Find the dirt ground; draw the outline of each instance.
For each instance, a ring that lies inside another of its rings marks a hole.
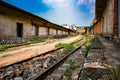
[[[55,39],[52,43],[48,43],[42,42],[44,43],[29,44],[31,45],[17,47],[11,48],[3,52],[0,52],[0,67],[2,67],[2,66],[14,63],[18,61],[24,60],[31,57],[44,53],[53,49],[55,49],[55,44],[60,43],[70,43],[79,38],[80,38],[80,36],[76,36],[71,38],[67,38],[56,40]]]

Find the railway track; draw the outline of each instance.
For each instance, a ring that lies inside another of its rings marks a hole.
[[[48,75],[44,76],[41,75],[43,75],[47,73],[47,74],[51,73],[50,67],[51,69],[53,68],[57,68],[59,63],[59,65],[62,64],[67,57],[80,48],[80,47],[71,52],[66,56],[64,58],[64,55],[59,56],[61,57],[56,57],[56,52],[61,50],[64,47],[59,47],[61,48],[57,48],[48,52],[42,54],[28,59],[21,61],[8,65],[5,66],[0,68],[0,80],[41,80],[47,76]],[[84,38],[81,38],[81,39],[75,42],[74,42],[70,44],[74,44],[81,41]],[[41,76],[43,77],[40,77]]]
[[[77,80],[78,73],[79,69],[79,67],[83,62],[84,58],[82,53],[81,50],[80,50],[83,45],[80,46],[71,52],[70,51],[68,55],[67,55],[54,65],[52,66],[47,70],[39,75],[35,78],[33,79],[36,80],[45,80],[43,79],[48,80],[72,80],[70,79],[75,80]],[[76,78],[73,77],[76,76]]]

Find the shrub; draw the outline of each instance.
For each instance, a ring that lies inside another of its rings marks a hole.
[[[84,54],[84,58],[87,58],[90,47],[91,46],[87,46]]]
[[[73,50],[74,48],[75,47],[71,44],[63,43],[59,43],[55,45],[55,48],[62,47],[64,47],[62,53],[67,53]]]
[[[55,48],[62,47],[63,47],[64,43],[59,43],[55,45]]]
[[[111,72],[111,76],[112,80],[119,80],[120,76],[120,64],[119,66],[115,68],[116,67],[109,68],[110,72]]]
[[[90,36],[86,36],[86,41],[84,43],[85,47],[89,46],[91,44],[91,40]]]
[[[63,53],[67,53],[73,50],[74,48],[75,47],[71,44],[64,44],[63,47],[64,45]]]
[[[5,45],[0,45],[0,51],[4,51],[9,48],[14,46],[18,44],[3,44]]]
[[[45,40],[45,38],[34,38],[30,40],[30,41],[34,43],[39,42],[44,42]]]
[[[4,45],[0,45],[0,51],[4,51],[9,48],[7,47],[9,46]]]

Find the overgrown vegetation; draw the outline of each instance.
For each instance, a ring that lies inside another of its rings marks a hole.
[[[72,71],[72,70],[68,68],[68,70],[67,68],[64,72],[64,75],[69,76],[71,75]]]
[[[85,50],[84,56],[85,60],[87,58],[90,47],[91,46],[87,46]]]
[[[91,40],[90,36],[86,36],[86,40],[84,44],[85,48],[84,58],[87,58],[88,54],[90,48]]]
[[[45,38],[43,37],[39,38],[34,38],[29,41],[35,43],[40,42],[44,42],[45,40]]]
[[[14,44],[3,44],[5,45],[0,45],[0,51],[4,51],[10,47],[12,47],[16,45]]]
[[[90,46],[91,42],[91,40],[90,36],[86,36],[86,40],[84,44],[86,48],[87,47]]]
[[[67,38],[72,38],[74,36],[67,36]]]
[[[71,44],[63,43],[59,43],[55,45],[56,48],[60,47],[64,47],[62,53],[67,53],[73,50],[74,48],[75,47]]]
[[[72,71],[76,68],[75,63],[76,62],[70,59],[68,62],[69,63],[69,67],[64,71],[64,75],[68,77],[68,80],[72,80],[71,74],[72,76]]]
[[[119,80],[120,76],[120,65],[117,67],[115,67],[109,68],[111,75],[112,80]]]
[[[70,59],[68,62],[70,66],[69,65],[69,69],[74,69],[75,67],[75,61],[74,61]]]

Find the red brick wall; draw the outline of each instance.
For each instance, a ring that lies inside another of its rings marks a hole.
[[[115,38],[113,37],[118,36],[118,0],[114,0],[114,11],[113,22],[113,26],[112,37]]]
[[[94,34],[100,34],[101,32],[100,21],[98,23],[94,25]]]

